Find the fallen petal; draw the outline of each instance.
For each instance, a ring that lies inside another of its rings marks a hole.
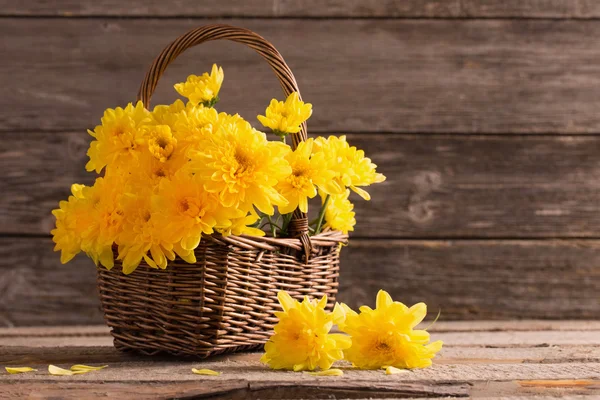
[[[338,369],[329,369],[327,370],[315,372],[306,372],[310,375],[315,376],[343,376],[344,374],[342,370]]]
[[[388,375],[396,374],[401,373],[409,373],[409,370],[404,369],[400,369],[392,366],[387,366],[389,367],[385,367],[385,374]]]
[[[209,369],[200,369],[192,368],[192,371],[194,374],[203,375],[217,376],[221,375],[221,372],[214,371]]]
[[[73,371],[64,369],[53,365],[48,365],[48,370],[51,375],[60,376],[69,376],[87,373],[88,371]]]
[[[100,370],[105,368],[109,366],[108,365],[100,366],[97,367],[84,365],[81,365],[77,364],[79,365],[74,365],[69,369],[72,371],[86,371],[84,372],[95,371]]]
[[[6,371],[10,374],[16,374],[29,372],[33,371],[37,371],[37,370],[30,367],[5,367]]]

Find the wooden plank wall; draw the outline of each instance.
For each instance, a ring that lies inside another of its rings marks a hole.
[[[600,53],[600,4],[592,0],[402,0],[244,0],[212,2],[118,1],[114,0],[0,1],[0,299],[0,326],[99,323],[103,320],[96,301],[93,265],[84,257],[62,267],[47,235],[54,222],[49,212],[68,192],[71,182],[90,182],[94,178],[83,170],[89,137],[84,131],[97,124],[103,110],[133,100],[146,68],[164,46],[189,28],[220,21],[253,29],[275,43],[295,73],[304,97],[315,105],[308,129],[315,134],[346,133],[351,142],[365,149],[389,180],[372,190],[373,201],[356,203],[359,225],[343,258],[340,299],[354,305],[372,302],[377,289],[386,288],[406,303],[425,301],[446,319],[561,318],[600,318]],[[272,97],[280,97],[278,85],[265,63],[255,53],[236,44],[213,42],[185,54],[170,67],[155,95],[157,103],[174,99],[172,84],[217,62],[224,66],[226,77],[220,108],[254,119]]]

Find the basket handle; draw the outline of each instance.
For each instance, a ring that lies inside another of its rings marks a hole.
[[[149,108],[151,99],[160,78],[169,64],[173,61],[183,52],[189,48],[208,41],[224,39],[242,43],[253,49],[267,61],[277,77],[286,97],[293,92],[297,92],[301,99],[300,93],[295,78],[293,74],[281,55],[272,44],[258,34],[246,29],[223,24],[214,24],[193,29],[182,35],[165,48],[153,62],[144,79],[138,91],[138,100],[143,102],[145,107]],[[308,234],[308,218],[306,214],[296,209],[290,222],[289,228],[291,235],[299,238],[303,245],[307,262],[311,252],[312,246]],[[292,134],[292,149],[296,148],[299,143],[307,139],[307,131],[306,122],[304,122],[299,132]]]

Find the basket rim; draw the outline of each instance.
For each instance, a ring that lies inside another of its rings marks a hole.
[[[268,236],[232,235],[224,236],[220,234],[214,234],[202,239],[207,239],[224,244],[236,246],[249,249],[259,248],[268,251],[275,251],[282,247],[287,247],[299,251],[303,251],[303,243],[299,237],[274,237]],[[325,231],[313,236],[308,236],[312,246],[312,252],[318,252],[318,247],[329,246],[336,246],[340,244],[347,244],[349,236],[339,231]]]

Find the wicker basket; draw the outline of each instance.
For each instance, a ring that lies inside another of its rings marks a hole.
[[[98,267],[98,287],[106,322],[112,329],[115,347],[121,350],[132,350],[146,354],[166,353],[204,357],[216,354],[258,348],[267,341],[276,322],[272,312],[279,310],[276,293],[283,288],[295,298],[328,296],[330,307],[334,302],[338,286],[340,244],[347,242],[347,236],[339,232],[325,232],[309,238],[307,216],[296,210],[290,223],[291,238],[233,236],[225,237],[218,235],[203,238],[196,252],[197,263],[191,265],[177,258],[166,270],[153,269],[142,263],[132,275],[123,275],[118,265],[110,271]],[[299,92],[294,76],[277,50],[262,37],[248,30],[225,25],[211,25],[189,31],[165,48],[153,63],[140,88],[138,97],[147,107],[158,80],[170,62],[188,48],[207,41],[225,39],[245,44],[260,54],[270,65],[280,82],[286,96],[294,91]],[[305,123],[299,133],[292,135],[293,148],[307,138]]]

